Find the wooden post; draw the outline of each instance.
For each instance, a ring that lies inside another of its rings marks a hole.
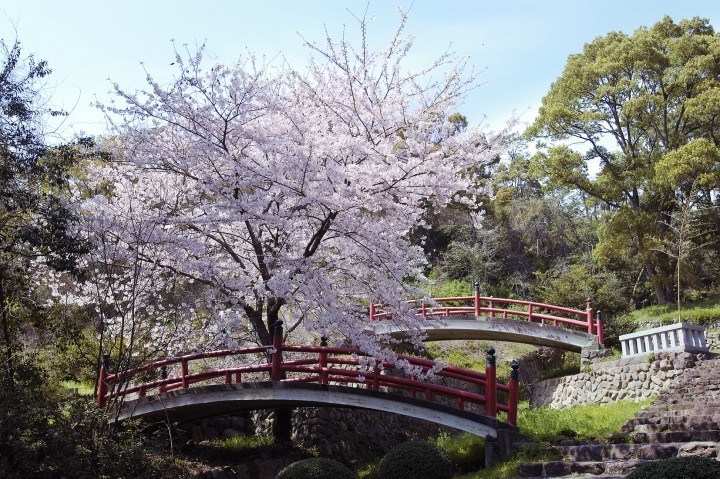
[[[275,350],[272,355],[271,380],[276,381],[281,380],[282,347],[283,345],[283,335],[282,320],[277,320],[274,326],[273,345]]]
[[[478,317],[480,316],[480,300],[479,287],[479,283],[475,281],[474,286],[474,302],[475,316]]]
[[[591,300],[589,297],[587,300],[587,310],[586,308],[587,313],[588,333],[591,334],[595,334],[594,312],[591,305]]]
[[[494,301],[492,300],[493,296],[490,296],[489,306],[490,310],[490,317],[493,318],[495,317],[494,305]]]
[[[596,313],[597,319],[596,317],[597,329],[598,341],[599,345],[603,345],[604,343],[604,333],[603,326],[602,313],[599,309]]]
[[[510,375],[508,407],[507,422],[511,425],[516,425],[517,419],[519,377],[518,368],[519,370],[519,364],[514,360],[511,365],[512,370]]]
[[[327,359],[327,352],[322,351],[319,353],[318,364],[319,362],[320,372],[319,378],[320,380],[320,384],[328,384]],[[328,347],[327,338],[322,335],[320,345],[322,347]]]
[[[486,401],[486,415],[494,418],[497,414],[496,368],[495,349],[491,347],[487,350],[486,363],[486,389],[485,393]]]
[[[375,314],[375,305],[373,301],[371,301],[369,308],[369,320],[372,321],[374,320]]]
[[[108,387],[107,382],[108,372],[110,365],[110,359],[109,354],[103,354],[99,373],[98,384],[97,404],[101,408],[105,406],[107,393],[108,393]]]
[[[183,389],[187,389],[189,386],[189,381],[187,375],[188,377],[189,372],[188,361],[184,358],[181,363],[182,385]]]

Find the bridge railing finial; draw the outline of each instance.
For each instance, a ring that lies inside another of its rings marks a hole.
[[[476,280],[474,283],[474,301],[475,317],[479,317],[481,312],[480,297],[480,286],[479,284]]]
[[[283,323],[281,320],[277,320],[274,324],[273,333],[273,345],[274,351],[271,358],[271,380],[276,381],[281,380],[282,347],[283,345]]]
[[[517,419],[518,398],[519,382],[519,363],[514,359],[511,364],[511,369],[509,387],[508,405],[507,422],[512,425],[516,425]]]
[[[592,307],[592,302],[591,298],[587,298],[586,307],[587,314],[588,332],[590,334],[596,334],[595,327],[595,322],[594,311]]]
[[[497,413],[497,392],[496,365],[495,350],[492,346],[487,349],[486,364],[486,389],[485,393],[486,403],[486,415],[492,417],[496,417]]]
[[[110,362],[110,354],[103,354],[100,367],[98,382],[97,402],[100,408],[105,407],[106,398],[108,390],[107,378],[109,374]]]

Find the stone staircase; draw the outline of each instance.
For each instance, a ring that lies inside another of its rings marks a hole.
[[[698,355],[678,377],[648,406],[641,411],[622,428],[622,436],[628,439],[628,443],[602,444],[574,444],[551,447],[549,452],[561,459],[551,461],[519,464],[517,477],[528,478],[623,478],[639,465],[651,461],[686,456],[718,457],[720,453],[720,359],[712,355]]]

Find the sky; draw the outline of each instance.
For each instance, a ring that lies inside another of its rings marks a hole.
[[[667,14],[676,21],[697,16],[708,18],[715,27],[720,29],[720,0],[606,0],[602,2],[579,0],[510,0],[489,2],[485,0],[389,0],[284,0],[249,1],[245,0],[124,0],[120,2],[81,0],[0,0],[0,36],[7,44],[19,39],[25,53],[47,61],[53,70],[45,89],[51,105],[71,112],[60,124],[52,125],[58,139],[69,140],[78,135],[101,135],[105,130],[105,120],[93,102],[107,103],[111,99],[113,82],[130,91],[143,87],[147,70],[161,83],[173,78],[174,46],[193,50],[204,43],[213,63],[233,63],[248,52],[302,68],[310,54],[303,41],[323,43],[327,33],[336,38],[344,34],[357,39],[357,17],[369,19],[368,40],[373,49],[383,49],[391,39],[399,22],[398,7],[410,12],[405,32],[416,40],[408,62],[411,69],[427,65],[448,49],[468,58],[478,74],[478,87],[472,90],[459,108],[472,124],[498,130],[516,116],[521,124],[531,123],[552,82],[561,74],[569,55],[581,52],[584,44],[615,30],[630,34],[641,26],[650,26]]]

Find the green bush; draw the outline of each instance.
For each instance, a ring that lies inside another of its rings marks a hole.
[[[333,460],[322,458],[311,458],[292,463],[277,474],[276,479],[354,479],[354,474],[346,467],[342,464]]]
[[[483,437],[468,433],[452,436],[443,432],[434,442],[446,455],[455,468],[460,472],[466,472],[475,471],[482,468],[485,461],[485,441]]]
[[[715,479],[720,477],[720,462],[714,459],[709,458],[688,456],[644,464],[628,475],[626,479]]]
[[[378,477],[382,479],[414,479],[418,478],[429,479],[451,479],[453,475],[453,468],[451,463],[440,448],[430,443],[422,441],[410,441],[401,444],[389,451],[382,459],[378,470]]]

